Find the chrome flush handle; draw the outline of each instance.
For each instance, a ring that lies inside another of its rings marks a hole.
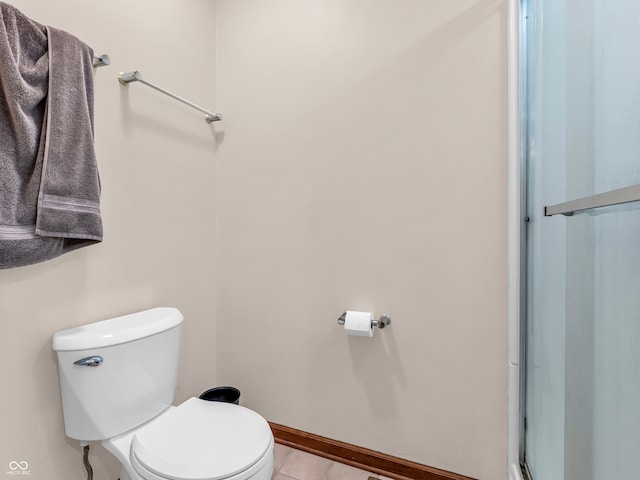
[[[86,357],[82,359],[78,360],[74,362],[74,365],[85,366],[90,366],[95,367],[101,365],[103,361],[103,357],[99,356],[89,356],[91,357]]]

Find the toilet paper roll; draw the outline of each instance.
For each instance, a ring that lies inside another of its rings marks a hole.
[[[373,314],[369,312],[350,311],[346,311],[344,329],[347,335],[354,336],[373,337],[373,327],[372,322],[373,318]]]

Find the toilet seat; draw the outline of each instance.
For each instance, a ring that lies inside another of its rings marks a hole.
[[[130,460],[136,471],[146,479],[195,480],[219,480],[231,478],[238,480],[253,475],[254,471],[270,458],[273,445],[273,437],[269,426],[265,420],[255,412],[240,406],[221,402],[208,402],[194,397],[165,413],[137,430],[131,444]]]

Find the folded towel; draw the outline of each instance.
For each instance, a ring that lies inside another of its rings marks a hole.
[[[99,207],[100,185],[93,143],[93,50],[74,36],[58,29],[43,26],[27,17],[11,5],[0,2],[0,268],[8,268],[37,263],[102,240],[102,226]]]

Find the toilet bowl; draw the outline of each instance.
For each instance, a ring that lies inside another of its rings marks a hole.
[[[182,314],[176,308],[158,308],[58,332],[53,337],[53,348],[57,353],[66,436],[88,443],[98,441],[121,462],[121,480],[271,480],[274,461],[274,444],[272,432],[265,419],[250,409],[234,404],[208,401],[193,397],[176,406],[172,405],[175,393]]]
[[[176,407],[172,407],[154,419],[127,433],[101,442],[104,447],[118,458],[122,465],[121,480],[270,480],[274,462],[273,437],[266,421],[252,410],[231,404],[218,402],[210,402],[193,397]]]

